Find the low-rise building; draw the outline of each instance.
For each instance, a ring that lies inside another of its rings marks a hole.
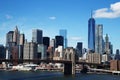
[[[110,70],[116,71],[120,71],[120,60],[111,60],[110,63]]]
[[[89,53],[85,56],[87,56],[87,58],[86,62],[91,63],[99,63],[100,64],[102,59],[101,58],[101,54],[95,53]]]

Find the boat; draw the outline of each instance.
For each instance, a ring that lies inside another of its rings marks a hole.
[[[25,71],[34,71],[35,69],[38,65],[34,64],[20,64],[16,66],[14,66],[13,65],[12,70]]]

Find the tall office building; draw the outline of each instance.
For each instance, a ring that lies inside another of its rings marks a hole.
[[[12,53],[12,47],[16,45],[15,41],[14,43],[13,40],[14,31],[9,31],[6,35],[6,59],[11,59]]]
[[[94,52],[95,50],[95,21],[93,17],[91,15],[91,17],[88,21],[88,48],[90,52]]]
[[[2,45],[0,45],[0,59],[5,59],[5,55],[6,57],[5,52],[5,47]]]
[[[109,39],[108,34],[106,34],[105,39],[105,52],[106,54],[110,54],[109,43]]]
[[[13,42],[14,42],[17,44],[15,45],[19,45],[20,33],[16,25],[13,35]]]
[[[113,46],[110,41],[109,44],[110,54],[113,54]]]
[[[32,42],[28,42],[30,43],[26,43],[25,42],[24,47],[23,59],[32,59],[30,60],[34,59],[37,59],[37,44]]]
[[[53,40],[50,40],[50,46],[54,48],[55,46],[55,39],[51,39]]]
[[[63,46],[64,41],[63,36],[55,36],[55,48],[57,48],[59,46]]]
[[[48,37],[43,37],[43,43],[46,47],[47,46],[48,49],[50,42],[50,38]]]
[[[60,30],[59,31],[59,35],[62,36],[63,36],[64,40],[64,48],[68,47],[67,46],[67,30],[63,29],[62,29]]]
[[[43,34],[42,30],[37,29],[33,29],[35,30],[32,30],[32,41],[38,44],[42,44],[43,42]]]
[[[82,57],[82,50],[83,46],[82,48],[83,44],[82,42],[78,42],[76,48],[76,50],[78,57]]]
[[[51,39],[53,40],[50,40],[50,48],[49,49],[53,50],[51,51],[52,53],[51,52],[53,58],[53,54],[55,50],[55,39]]]
[[[103,54],[103,26],[104,25],[100,24],[96,26],[95,33],[95,52],[101,54]]]
[[[40,44],[38,44],[38,49],[37,47],[38,51],[37,49],[38,54],[37,52],[38,58],[39,59],[47,59],[47,51],[46,53],[47,49],[46,45]]]
[[[20,45],[24,45],[25,41],[25,35],[24,34],[20,34]]]
[[[13,43],[13,35],[14,31],[9,31],[6,35],[6,47],[9,47],[9,45],[12,41]]]
[[[120,60],[120,53],[119,49],[116,49],[115,60]]]

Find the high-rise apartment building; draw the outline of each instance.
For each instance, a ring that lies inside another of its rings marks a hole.
[[[95,33],[95,52],[101,54],[103,54],[103,26],[104,25],[100,24],[96,26]]]
[[[88,21],[88,45],[89,53],[90,51],[94,52],[95,50],[95,21],[93,17],[91,15],[91,17]]]
[[[43,42],[43,34],[42,30],[37,29],[33,29],[32,32],[32,41],[38,44],[42,44]]]
[[[63,29],[62,29],[60,30],[59,31],[59,35],[62,36],[63,36],[64,40],[64,48],[68,47],[67,46],[67,30]]]

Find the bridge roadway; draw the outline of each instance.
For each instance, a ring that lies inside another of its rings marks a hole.
[[[31,60],[29,59],[23,59],[25,60],[21,59],[0,59],[1,64],[3,62],[13,62],[11,63],[16,64],[24,62],[29,62],[38,63],[43,62],[48,63],[52,62],[50,63],[63,63],[64,65],[64,75],[74,75],[75,73],[75,64],[82,64],[83,68],[85,68],[84,65],[97,65],[98,66],[102,64],[92,63],[83,62],[68,60],[56,60],[44,59],[46,60],[36,59]]]
[[[54,63],[64,63],[62,64],[67,63],[72,63],[72,61],[70,60],[57,60],[43,59],[32,59],[34,60],[28,59],[23,59],[25,60],[21,59],[0,59],[0,62],[19,62],[17,63],[22,62],[40,62],[51,63],[49,62]],[[76,64],[81,64],[86,65],[84,64],[89,65],[102,65],[98,63],[89,63],[85,62],[75,61]]]

